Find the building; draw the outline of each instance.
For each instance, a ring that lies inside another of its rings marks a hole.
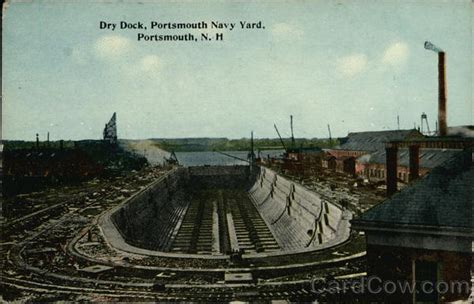
[[[356,158],[378,151],[384,150],[385,146],[385,143],[392,141],[403,141],[407,140],[420,139],[425,137],[418,131],[413,129],[411,130],[399,130],[381,131],[359,132],[349,133],[347,137],[342,140],[342,144],[338,148],[326,150],[327,152],[334,156],[339,163],[339,170],[335,170],[349,174],[357,174],[361,171],[357,171],[356,161],[348,161],[353,164],[353,168],[349,166],[347,159],[351,157]],[[343,171],[340,171],[344,168],[347,168]],[[345,161],[347,165],[343,165]]]
[[[349,174],[350,175],[355,176],[356,172],[355,170],[356,166],[356,158],[352,156],[343,156],[335,159],[336,164],[335,171],[341,173]]]
[[[292,174],[297,175],[309,176],[314,174],[321,167],[322,159],[324,156],[324,152],[318,147],[302,147],[296,148],[288,148],[284,154],[282,161],[283,161],[282,168],[284,172]]]
[[[375,276],[384,281],[404,281],[415,285],[418,291],[414,293],[397,292],[384,295],[388,302],[407,303],[423,302],[431,303],[467,300],[470,292],[472,253],[472,244],[474,233],[474,223],[472,218],[474,173],[472,148],[469,148],[434,169],[424,177],[380,204],[370,209],[358,218],[352,221],[352,228],[365,232],[367,245],[367,258],[368,276]],[[439,287],[439,292],[429,292],[430,288],[420,289],[424,281]],[[446,290],[446,284],[454,287]]]
[[[48,147],[32,149],[20,149],[8,150],[3,153],[4,158],[2,178],[3,187],[2,190],[4,195],[13,195],[19,193],[28,193],[32,191],[38,191],[49,185],[55,185],[67,182],[75,182],[83,180],[99,175],[105,169],[101,165],[96,163],[87,153],[80,149],[76,148],[63,149],[61,143],[61,148]]]
[[[323,168],[335,171],[336,169],[336,157],[328,153],[326,153],[326,154],[322,159],[322,166]]]
[[[369,154],[361,156],[356,159],[355,171],[361,176],[371,181],[383,181],[386,177],[386,150],[380,150]],[[423,176],[429,172],[432,169],[440,165],[461,151],[460,149],[420,149],[419,162],[419,175]],[[409,183],[409,149],[405,148],[399,151],[398,155],[397,176],[398,180],[405,183]]]
[[[385,149],[385,142],[408,140],[424,138],[424,136],[418,131],[414,129],[409,130],[399,130],[379,131],[357,132],[349,133],[347,137],[340,146],[334,149],[329,150],[327,151],[337,158],[349,156],[356,157],[373,152]]]
[[[448,136],[454,136],[468,138],[474,138],[474,125],[466,125],[462,126],[456,126],[448,127],[447,133],[448,131]]]

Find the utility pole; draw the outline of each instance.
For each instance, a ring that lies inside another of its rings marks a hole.
[[[253,172],[253,168],[255,163],[254,144],[253,131],[251,131],[250,153],[249,157],[250,159],[250,174],[254,173]]]
[[[292,147],[293,149],[295,145],[295,141],[293,131],[293,115],[290,115],[290,121],[291,135],[291,139]]]
[[[253,131],[251,131],[251,152],[250,150],[251,156],[251,162],[253,163],[255,158],[254,149],[254,142]]]
[[[327,125],[328,129],[329,137],[330,142],[332,142],[332,137],[331,133],[330,124]]]

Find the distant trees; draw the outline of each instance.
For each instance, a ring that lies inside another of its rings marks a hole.
[[[237,139],[217,138],[184,138],[182,139],[152,139],[155,145],[161,149],[168,151],[185,152],[210,151],[246,151],[250,149],[250,139],[246,138]],[[295,138],[295,147],[314,148],[329,148],[338,144],[337,140],[320,139],[314,138],[310,139],[304,138]],[[258,139],[254,139],[254,145],[256,150],[267,150],[282,149],[281,143],[278,138],[262,138]],[[289,147],[291,142],[287,140]]]

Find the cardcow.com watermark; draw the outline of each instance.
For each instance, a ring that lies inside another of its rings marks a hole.
[[[379,277],[375,276],[363,277],[347,280],[343,280],[316,278],[311,281],[311,291],[316,294],[339,294],[343,293],[364,294],[393,294],[397,293],[406,294],[420,293],[427,294],[437,294],[441,295],[449,293],[463,294],[471,292],[471,283],[468,281],[438,281],[434,282],[430,281],[419,281],[415,282],[403,280],[383,280]]]

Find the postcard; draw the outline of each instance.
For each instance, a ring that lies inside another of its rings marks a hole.
[[[158,302],[465,303],[473,302],[473,140],[473,2],[468,0],[298,1],[97,0],[79,1],[39,0],[8,0],[2,9],[2,84],[0,144],[1,208],[0,302],[31,302],[94,301]]]

